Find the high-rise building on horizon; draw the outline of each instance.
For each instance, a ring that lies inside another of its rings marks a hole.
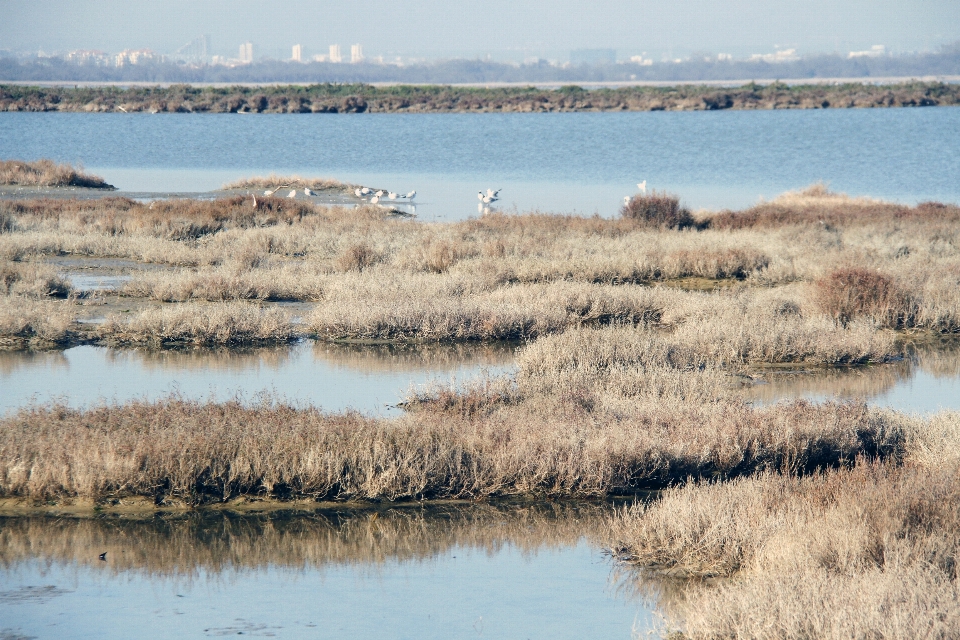
[[[303,52],[302,49],[302,45],[298,44],[292,46],[292,50],[291,61],[302,62],[302,56]]]
[[[339,44],[329,45],[329,61],[333,63],[341,63],[342,59],[341,48]]]
[[[355,44],[351,46],[351,63],[357,63],[362,62],[364,58],[361,44]]]
[[[240,45],[239,52],[239,58],[240,62],[247,63],[251,63],[253,60],[253,43],[248,41]]]

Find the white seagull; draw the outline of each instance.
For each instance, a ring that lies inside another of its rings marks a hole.
[[[478,192],[478,198],[482,203],[486,204],[490,204],[499,200],[497,198],[491,195],[485,195],[481,192]]]
[[[630,200],[631,200],[630,196],[624,196],[623,201],[624,199],[624,204],[629,204]]]
[[[387,193],[388,198],[392,200],[396,200],[398,198],[398,194],[392,191]]]
[[[638,190],[644,194],[646,194],[646,189],[647,181],[645,180],[640,183],[637,184]]]
[[[381,196],[375,195],[370,199],[370,203],[373,204],[377,204],[379,201]]]
[[[296,190],[292,190],[288,193],[287,197],[290,198],[295,198],[296,196]]]
[[[365,196],[370,194],[372,191],[372,189],[366,187],[362,187],[360,190],[361,194]]]
[[[311,189],[310,189],[306,187],[303,190],[305,195],[309,196],[313,196],[314,194]]]
[[[362,198],[363,194],[360,188],[356,188],[354,191],[356,197],[361,198]]]
[[[382,190],[378,190],[375,194],[376,197],[379,198],[383,196],[384,195],[384,191]]]
[[[499,193],[502,189],[493,190],[493,189],[488,188],[487,191],[487,195],[496,198],[498,197]]]
[[[417,193],[415,190],[406,194],[405,198],[410,199],[412,199],[411,200],[415,198]]]

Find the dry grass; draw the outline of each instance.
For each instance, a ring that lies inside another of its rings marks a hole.
[[[662,499],[647,506],[637,505],[619,514],[611,524],[616,553],[625,560],[658,572],[689,576],[723,576],[731,579],[714,583],[689,583],[669,608],[669,628],[681,629],[687,638],[836,638],[859,637],[900,638],[948,638],[960,633],[960,596],[956,560],[960,545],[960,458],[960,414],[947,412],[925,419],[885,414],[903,430],[903,467],[887,463],[862,463],[850,470],[840,470],[803,478],[771,474],[719,484],[694,483],[666,491]]]
[[[74,332],[76,314],[73,308],[63,304],[29,297],[5,295],[0,297],[0,348],[21,348],[38,343],[47,343],[62,344],[68,342]]]
[[[75,496],[98,499],[129,495],[182,499],[192,503],[225,500],[240,495],[382,500],[533,495],[587,497],[621,494],[677,482],[687,477],[732,477],[765,469],[799,472],[841,464],[857,455],[895,454],[901,440],[895,419],[857,405],[797,403],[756,410],[735,401],[690,406],[673,398],[637,401],[630,415],[591,410],[577,397],[556,397],[557,408],[530,401],[515,405],[499,401],[488,392],[471,404],[469,395],[446,407],[436,400],[399,419],[370,419],[356,414],[326,415],[315,409],[270,404],[200,403],[173,398],[77,411],[58,406],[24,408],[0,421],[0,495],[43,499]]]
[[[71,289],[69,283],[59,276],[54,268],[46,265],[15,263],[0,264],[0,295],[16,295],[37,298],[63,298],[69,295]]]
[[[39,161],[29,162],[10,160],[0,160],[0,185],[16,185],[46,187],[79,187],[101,189],[116,189],[111,185],[107,184],[101,177],[82,173],[82,168],[75,168],[67,164],[57,164],[50,160],[44,159]]]
[[[296,335],[288,314],[279,309],[265,309],[256,305],[241,303],[223,303],[207,305],[180,305],[158,308],[149,308],[127,317],[116,314],[110,316],[95,330],[104,341],[112,345],[134,345],[141,344],[159,346],[224,346],[278,343],[292,340]]]
[[[292,189],[299,189],[308,188],[314,191],[339,191],[352,192],[354,185],[344,183],[338,180],[330,178],[304,178],[297,175],[289,176],[280,176],[273,174],[267,176],[258,176],[246,178],[225,184],[220,188],[224,190],[247,189],[265,189],[274,190],[282,185]]]

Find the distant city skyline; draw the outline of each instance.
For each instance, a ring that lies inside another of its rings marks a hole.
[[[536,58],[568,61],[576,51],[614,50],[618,59],[672,59],[707,53],[746,57],[792,50],[798,55],[869,50],[879,45],[887,52],[930,50],[960,40],[960,2],[929,0],[919,2],[795,0],[772,2],[745,0],[724,3],[693,0],[630,2],[598,1],[588,5],[568,0],[535,2],[496,0],[449,3],[438,0],[413,2],[370,0],[349,4],[297,0],[265,2],[210,0],[200,3],[177,0],[151,0],[137,3],[115,0],[78,0],[71,2],[8,0],[5,4],[6,19],[0,25],[0,49],[65,53],[74,50],[115,51],[149,49],[168,56],[209,34],[207,57],[236,58],[241,45],[253,42],[253,58],[290,59],[293,45],[300,45],[302,60],[329,54],[331,46],[340,45],[345,51],[358,44],[365,59],[400,58],[428,60],[459,58],[520,62]]]

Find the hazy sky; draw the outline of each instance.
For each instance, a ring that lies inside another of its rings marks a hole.
[[[519,59],[530,56],[566,59],[571,48],[616,48],[620,58],[644,52],[655,58],[699,52],[746,54],[771,52],[776,48],[796,48],[802,53],[860,50],[880,43],[895,51],[925,50],[960,40],[960,0],[734,0],[721,2],[705,0],[553,0],[466,0],[362,0],[330,2],[249,0],[0,0],[0,49],[60,51],[84,48],[117,51],[126,48],[150,48],[167,54],[201,34],[211,34],[213,53],[236,57],[240,42],[254,41],[257,54],[288,57],[291,45],[301,43],[308,54],[324,52],[329,44],[339,43],[347,54],[350,44],[361,43],[367,56],[474,57],[490,55],[495,59]]]

